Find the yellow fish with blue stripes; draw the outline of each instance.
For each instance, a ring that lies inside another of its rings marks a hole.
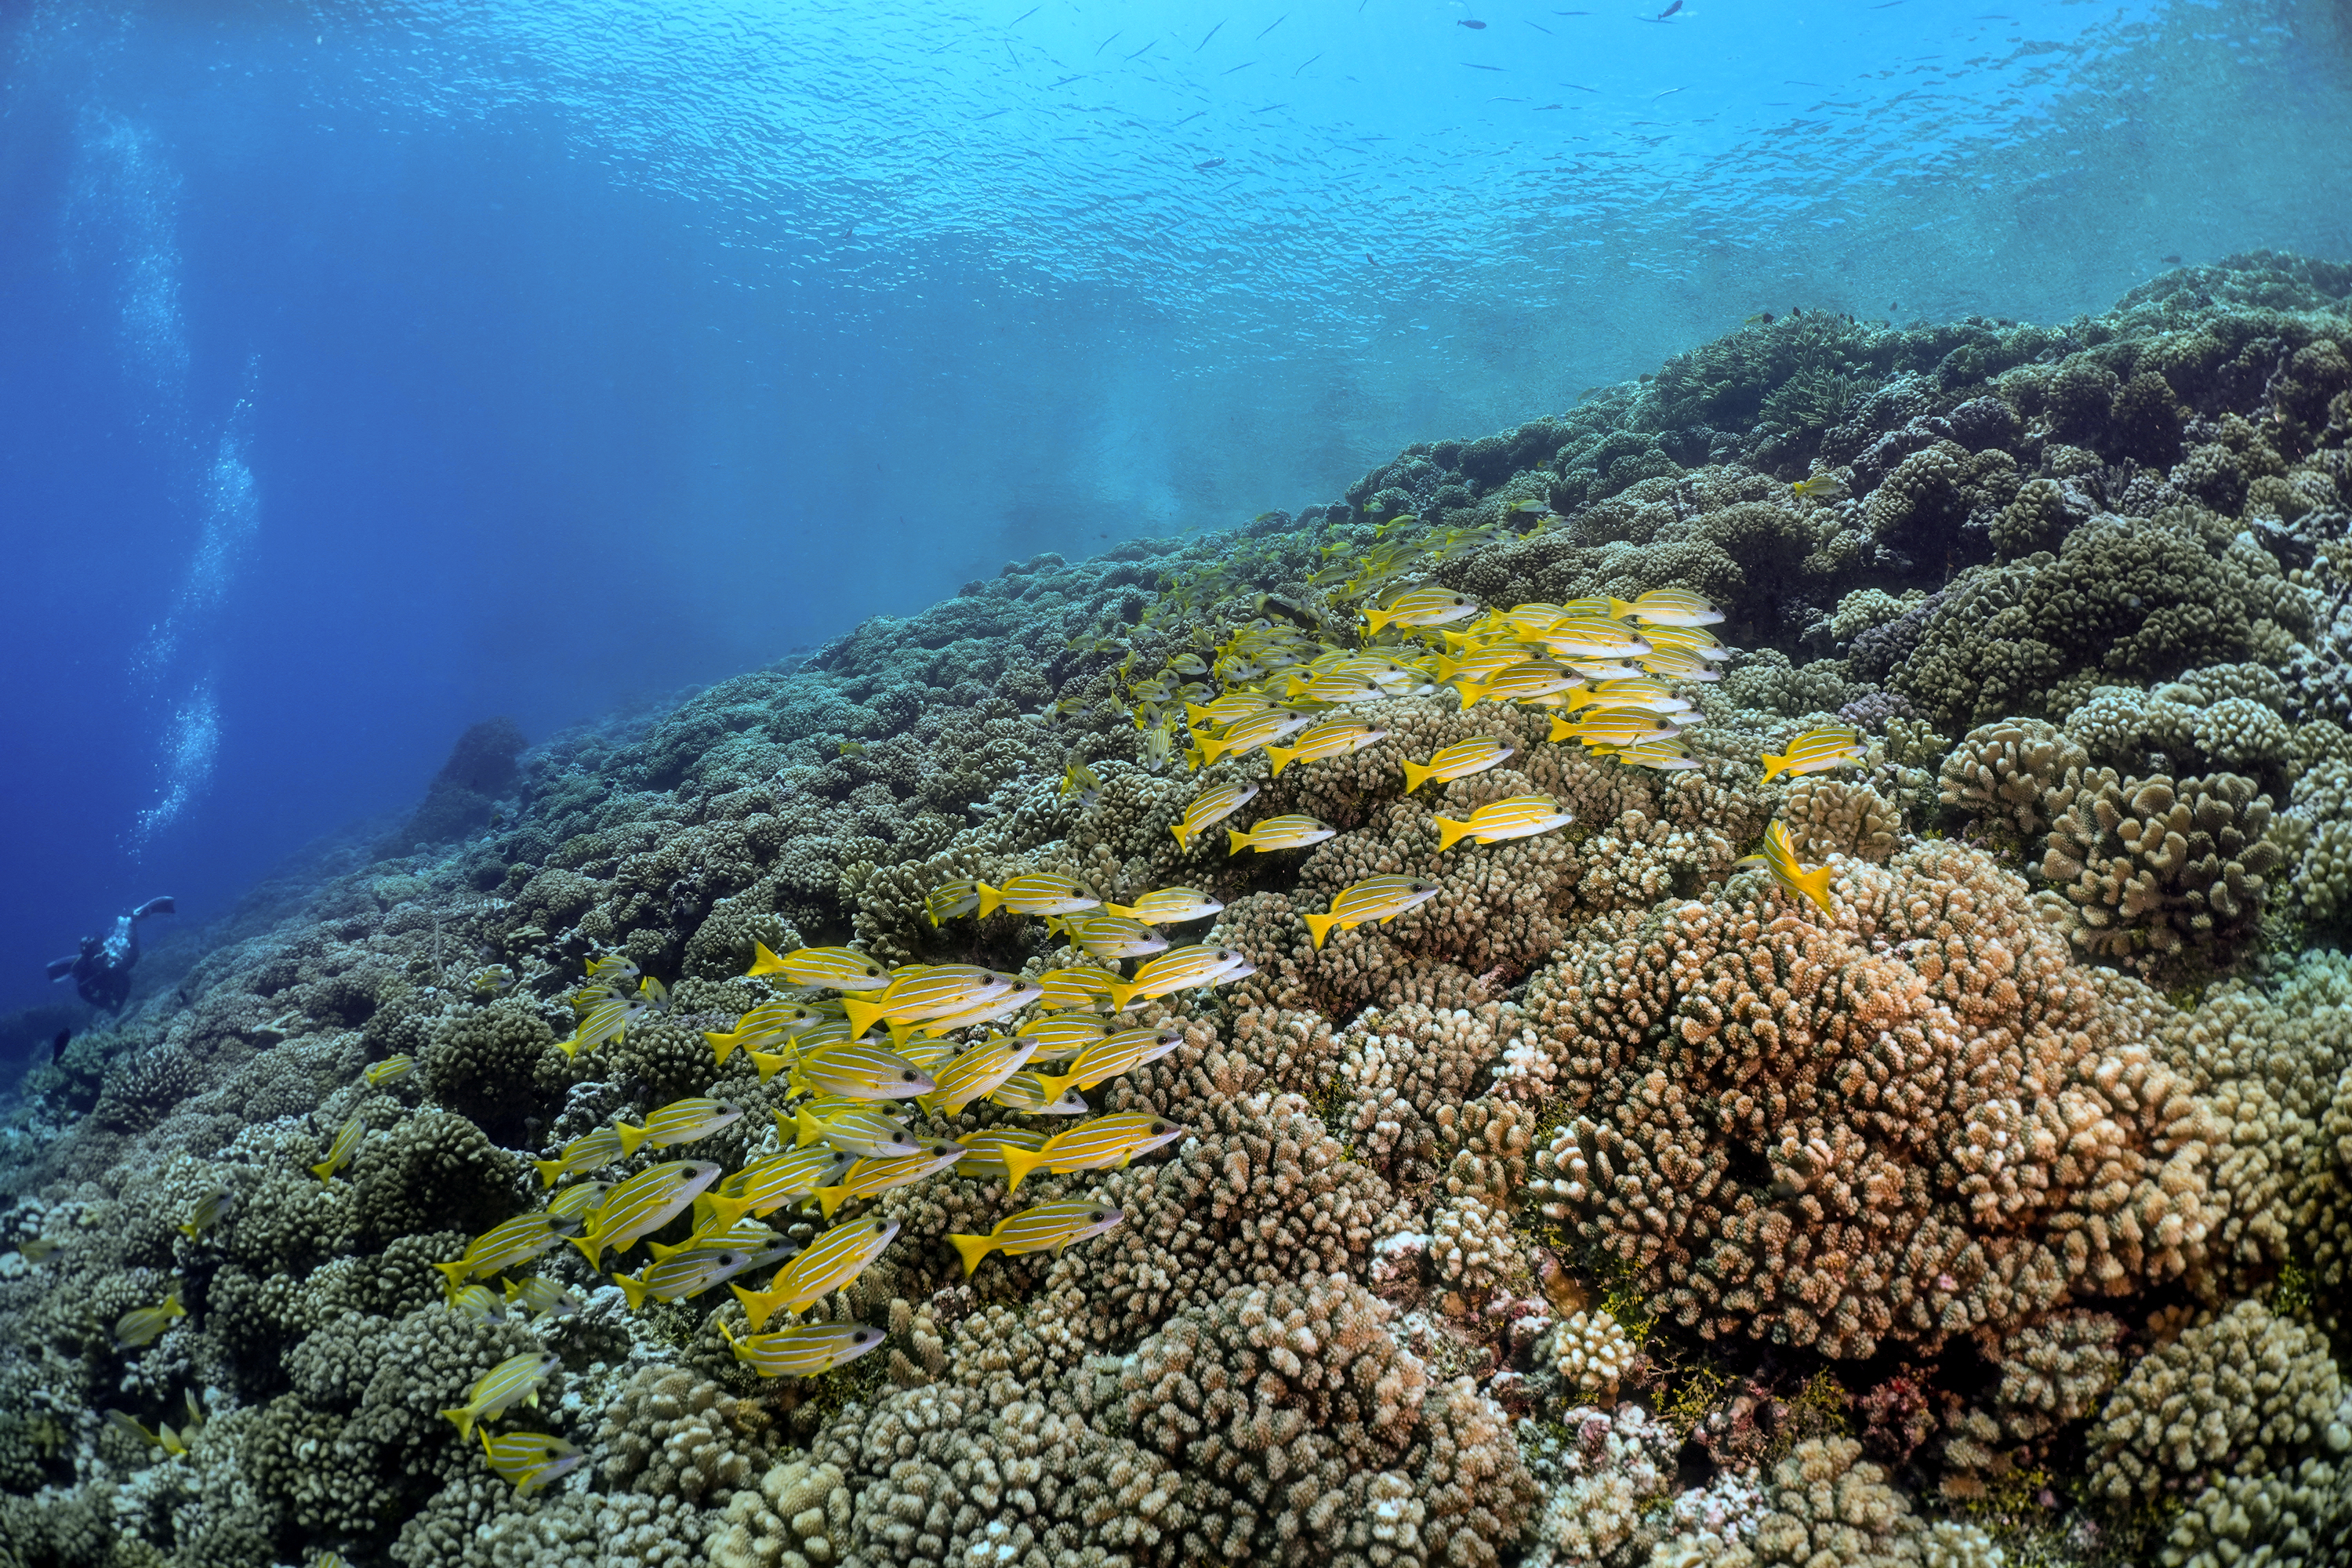
[[[888,976],[881,963],[869,955],[846,947],[803,947],[778,955],[755,940],[755,959],[747,974],[751,977],[780,974],[791,984],[857,993],[881,990],[888,984]]]
[[[880,1347],[887,1336],[880,1329],[862,1324],[814,1323],[797,1325],[771,1332],[748,1334],[738,1340],[723,1321],[719,1325],[736,1359],[763,1377],[791,1376],[808,1377],[829,1372]]]
[[[1808,868],[1801,863],[1781,821],[1776,818],[1766,830],[1761,854],[1743,858],[1734,862],[1734,868],[1762,868],[1768,869],[1776,884],[1791,897],[1808,899],[1826,915],[1835,915],[1835,907],[1829,892],[1832,872],[1828,865]]]
[[[743,1304],[752,1331],[759,1331],[776,1310],[802,1311],[825,1295],[853,1281],[884,1251],[899,1228],[898,1223],[867,1216],[833,1226],[778,1272],[767,1291],[752,1291],[730,1281],[730,1289]]]
[[[477,1422],[497,1416],[520,1402],[537,1405],[538,1393],[561,1363],[552,1352],[542,1351],[522,1352],[504,1360],[475,1383],[465,1404],[438,1412],[456,1425],[461,1438],[472,1437]]]
[[[479,1432],[488,1462],[493,1470],[522,1494],[551,1483],[586,1462],[587,1456],[574,1445],[546,1434],[520,1432],[493,1435],[484,1428]]]
[[[1439,848],[1442,853],[1465,836],[1481,846],[1553,831],[1571,822],[1573,814],[1561,808],[1552,796],[1530,794],[1492,802],[1475,808],[1465,821],[1437,816],[1433,819],[1439,834]]]
[[[1125,1222],[1124,1211],[1097,1202],[1066,1202],[1036,1205],[1004,1217],[985,1236],[950,1233],[948,1238],[961,1256],[968,1279],[990,1252],[1001,1251],[1009,1257],[1052,1249],[1057,1256],[1070,1244],[1105,1233]]]
[[[1149,1113],[1126,1112],[1093,1118],[1048,1139],[1034,1152],[1003,1145],[998,1152],[1012,1177],[1007,1193],[1016,1192],[1028,1173],[1042,1166],[1055,1174],[1127,1165],[1135,1158],[1186,1135],[1187,1128]]]
[[[569,1238],[594,1268],[604,1249],[624,1252],[639,1238],[660,1228],[706,1190],[720,1175],[720,1167],[713,1163],[680,1161],[652,1166],[615,1186],[590,1215],[584,1231]]]
[[[1333,927],[1348,931],[1366,922],[1386,922],[1437,896],[1438,885],[1424,879],[1404,875],[1390,875],[1367,879],[1344,889],[1333,898],[1328,913],[1302,915],[1310,931],[1315,947],[1320,949]]]
[[[355,1115],[347,1120],[338,1131],[328,1150],[324,1161],[309,1167],[323,1184],[329,1184],[335,1173],[351,1160],[364,1138],[366,1128],[362,1120]]]
[[[740,1120],[744,1110],[730,1103],[705,1097],[679,1100],[648,1115],[641,1127],[620,1123],[614,1129],[619,1134],[623,1156],[634,1153],[640,1146],[668,1147],[702,1139]]]

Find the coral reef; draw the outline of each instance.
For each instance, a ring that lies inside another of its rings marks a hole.
[[[528,747],[503,721],[469,730],[409,823],[362,863],[347,858],[26,1077],[0,1148],[0,1563],[184,1568],[610,1565],[1664,1564],[2337,1562],[2352,1517],[2344,1295],[2352,1265],[2352,268],[2260,253],[2173,271],[2063,327],[1970,321],[1899,328],[1808,310],[1755,322],[1562,412],[1485,438],[1418,443],[1326,504],[1221,533],[1018,563],[911,618],[877,617],[801,659]],[[565,1237],[609,1184],[733,1174],[799,1139],[791,1033],[842,1012],[753,960],[855,942],[876,966],[958,965],[1084,994],[1104,938],[1031,913],[1069,899],[1188,906],[1151,940],[1237,956],[1213,985],[1140,994],[1118,1018],[1165,1053],[1086,1085],[1089,1111],[1167,1129],[1148,1152],[1011,1174],[985,1142],[1060,1131],[1020,1098],[892,1102],[915,1136],[975,1151],[918,1183],[786,1196],[740,1238],[713,1239],[726,1186],[592,1259]],[[754,1328],[725,1285],[627,1304],[607,1276],[751,1241],[793,1256],[874,1220],[896,1226],[875,1258]],[[1328,836],[1265,855],[1170,830],[1219,787],[1255,790],[1224,828],[1312,816]],[[963,1264],[951,1243],[1059,1204],[1119,1217],[1098,1235]],[[1374,730],[1274,771],[1243,725],[1278,700]],[[1440,848],[1440,824],[1517,807],[1540,829]],[[1645,680],[1603,691],[1593,648],[1640,628]],[[710,1041],[768,1004],[811,1012],[721,1058]],[[1402,764],[1485,746],[1484,764],[1406,789]],[[1403,885],[1410,905],[1312,932],[1305,921]],[[1519,687],[1475,689],[1458,665],[1498,651]]]

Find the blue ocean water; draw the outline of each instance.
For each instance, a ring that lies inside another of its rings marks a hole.
[[[0,16],[0,510],[15,590],[0,629],[9,766],[0,841],[0,1008],[48,998],[40,964],[132,902],[168,890],[189,924],[218,915],[271,863],[324,831],[411,806],[467,724],[503,712],[533,736],[756,666],[1044,550],[1076,556],[1137,534],[1213,529],[1323,500],[1408,441],[1480,433],[1551,411],[1767,309],[2058,320],[2101,307],[2163,265],[2264,246],[2347,256],[2352,26],[2339,8],[2274,5],[1698,1],[1672,9],[1404,0],[995,4],[35,3]]]

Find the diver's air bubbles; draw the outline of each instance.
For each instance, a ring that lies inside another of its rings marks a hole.
[[[129,845],[133,857],[141,855],[155,835],[177,818],[208,782],[216,760],[219,742],[219,710],[209,679],[200,683],[173,714],[164,735],[163,779],[156,804],[139,814]]]

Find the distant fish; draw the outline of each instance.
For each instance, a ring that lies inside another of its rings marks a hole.
[[[60,1058],[63,1049],[69,1041],[72,1035],[71,1027],[59,1030],[54,1037],[51,1045],[50,1060],[53,1064]]]
[[[1804,480],[1791,483],[1792,493],[1800,497],[1824,501],[1832,501],[1843,499],[1850,493],[1846,485],[1836,474],[1825,472],[1812,476]]]
[[[2182,263],[2182,257],[2178,254],[2170,254],[2159,258],[2162,262],[2168,265],[2179,265]],[[61,1043],[64,1037],[62,1034],[59,1037]]]
[[[1257,39],[1261,40],[1277,27],[1286,19],[1286,13],[1256,36]]]
[[[1488,25],[1483,21],[1479,20],[1458,19],[1456,25],[1473,30],[1485,30]]]
[[[1661,21],[1670,18],[1683,9],[1684,0],[1675,0],[1654,19]]]
[[[1223,18],[1213,26],[1204,37],[1200,45],[1196,47],[1196,53],[1203,49],[1222,27],[1223,24]]]

